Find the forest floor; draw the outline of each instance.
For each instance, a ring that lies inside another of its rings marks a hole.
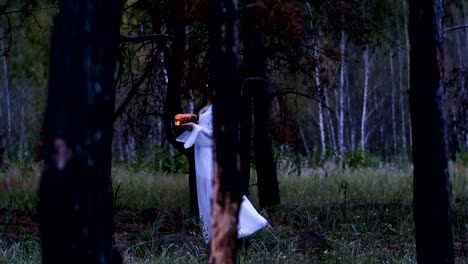
[[[414,227],[411,203],[411,177],[407,170],[387,169],[383,171],[376,169],[353,172],[339,172],[322,178],[319,172],[308,171],[309,176],[300,175],[292,177],[280,176],[282,204],[270,212],[260,211],[268,220],[271,226],[253,235],[250,239],[250,247],[239,251],[239,263],[415,263]],[[131,172],[120,169],[114,172],[114,188],[118,190],[114,220],[116,246],[124,257],[125,263],[207,263],[207,248],[202,239],[198,219],[189,214],[187,203],[186,177],[174,175],[151,176],[153,173]],[[25,194],[28,184],[24,184],[22,192],[10,189],[9,196],[0,196],[0,257],[0,263],[40,263],[40,251],[38,235],[38,216],[33,204],[37,201],[33,195]],[[452,228],[457,264],[468,264],[468,172],[466,168],[458,168],[452,175]],[[256,205],[256,192],[252,191],[251,199]]]
[[[411,214],[409,207],[395,204],[361,204],[349,209],[363,212],[371,208],[376,217],[372,223],[365,219],[366,225],[373,225],[374,232],[360,232],[363,227],[351,220],[347,223],[337,223],[336,229],[325,230],[319,226],[324,215],[317,211],[313,218],[317,217],[316,226],[300,226],[301,221],[307,225],[306,212],[298,212],[296,207],[289,216],[296,219],[284,219],[284,213],[274,213],[270,220],[272,227],[253,237],[249,248],[239,253],[243,263],[415,263],[414,254],[414,243],[411,230],[398,230],[400,216],[391,213],[400,213]],[[125,210],[118,211],[115,215],[115,232],[114,236],[117,247],[124,257],[126,263],[206,263],[207,256],[206,247],[202,241],[196,222],[181,209],[164,210],[152,208],[140,212]],[[35,211],[14,209],[0,209],[0,263],[39,263],[37,214]],[[455,229],[454,243],[457,263],[468,263],[468,232],[455,233],[462,230]],[[468,215],[467,210],[454,210],[453,219],[467,223]],[[356,219],[358,215],[348,212]],[[335,209],[341,211],[340,207]]]

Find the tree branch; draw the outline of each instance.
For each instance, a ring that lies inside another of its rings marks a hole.
[[[468,24],[464,25],[462,25],[451,27],[444,29],[444,33],[455,30],[459,29],[468,28]]]
[[[330,112],[335,113],[335,111],[328,106],[319,98],[312,95],[300,92],[297,91],[291,88],[283,88],[285,89],[278,90],[274,92],[269,94],[269,95],[274,97],[275,96],[285,94],[293,94],[309,98],[317,102],[330,111]]]
[[[151,73],[156,63],[156,59],[152,59],[154,60],[151,60],[145,71],[135,84],[133,84],[125,99],[124,100],[119,106],[115,112],[114,117],[114,121],[122,114],[127,106],[135,95],[139,88],[144,82]],[[161,50],[160,48],[156,54],[154,58],[158,58],[160,56]]]
[[[136,42],[153,41],[157,42],[158,41],[172,41],[176,39],[177,38],[173,35],[165,34],[149,34],[145,35],[121,35],[120,37],[120,41],[121,43],[126,42]]]

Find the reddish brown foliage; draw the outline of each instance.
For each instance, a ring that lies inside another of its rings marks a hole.
[[[259,7],[258,13],[263,23],[264,32],[268,34],[273,34],[280,32],[287,42],[292,44],[296,44],[301,41],[304,33],[303,21],[304,11],[302,6],[298,2],[294,1],[272,0],[267,0],[263,1],[258,1]]]
[[[188,0],[187,3],[187,17],[189,22],[199,21],[200,22],[206,24],[208,23],[209,15],[209,1],[207,0]]]
[[[290,110],[288,106],[288,95],[280,95],[275,98],[277,101],[277,108],[275,113],[273,113],[271,120],[271,130],[272,136],[274,140],[281,144],[292,144],[295,140],[296,129],[298,124],[295,116]]]

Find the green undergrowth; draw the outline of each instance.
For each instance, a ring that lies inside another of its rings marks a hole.
[[[410,167],[380,166],[376,168],[345,169],[330,162],[318,168],[303,168],[300,173],[289,173],[287,169],[279,169],[279,182],[282,204],[268,211],[260,211],[269,221],[270,226],[250,237],[251,247],[239,250],[238,263],[415,263],[414,225],[412,214],[412,176]],[[115,221],[116,225],[115,238],[117,247],[124,257],[126,263],[207,263],[207,248],[201,237],[198,219],[188,213],[188,179],[186,175],[167,174],[138,171],[122,166],[115,166],[112,171],[116,210]],[[12,167],[0,174],[2,191],[0,195],[0,207],[33,212],[37,201],[36,197],[39,171],[35,165],[28,168]],[[468,168],[460,163],[450,165],[452,193],[452,226],[457,263],[468,263],[467,243],[468,239]],[[32,231],[19,232],[13,217],[3,217],[0,227],[0,263],[40,263],[40,250],[36,233]],[[255,173],[252,173],[250,199],[258,208]]]

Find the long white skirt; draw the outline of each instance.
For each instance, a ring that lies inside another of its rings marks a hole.
[[[191,132],[184,132],[177,140],[185,143],[191,135],[192,137],[196,135],[197,139],[195,141],[195,158],[196,180],[199,211],[203,227],[203,234],[205,242],[208,243],[211,236],[211,217],[213,181],[213,173],[214,169],[213,162],[213,156],[212,139],[203,137],[207,136],[197,131],[193,131]],[[268,224],[267,220],[258,213],[246,196],[243,196],[239,213],[238,234],[239,238],[248,236],[254,233],[264,227]]]

